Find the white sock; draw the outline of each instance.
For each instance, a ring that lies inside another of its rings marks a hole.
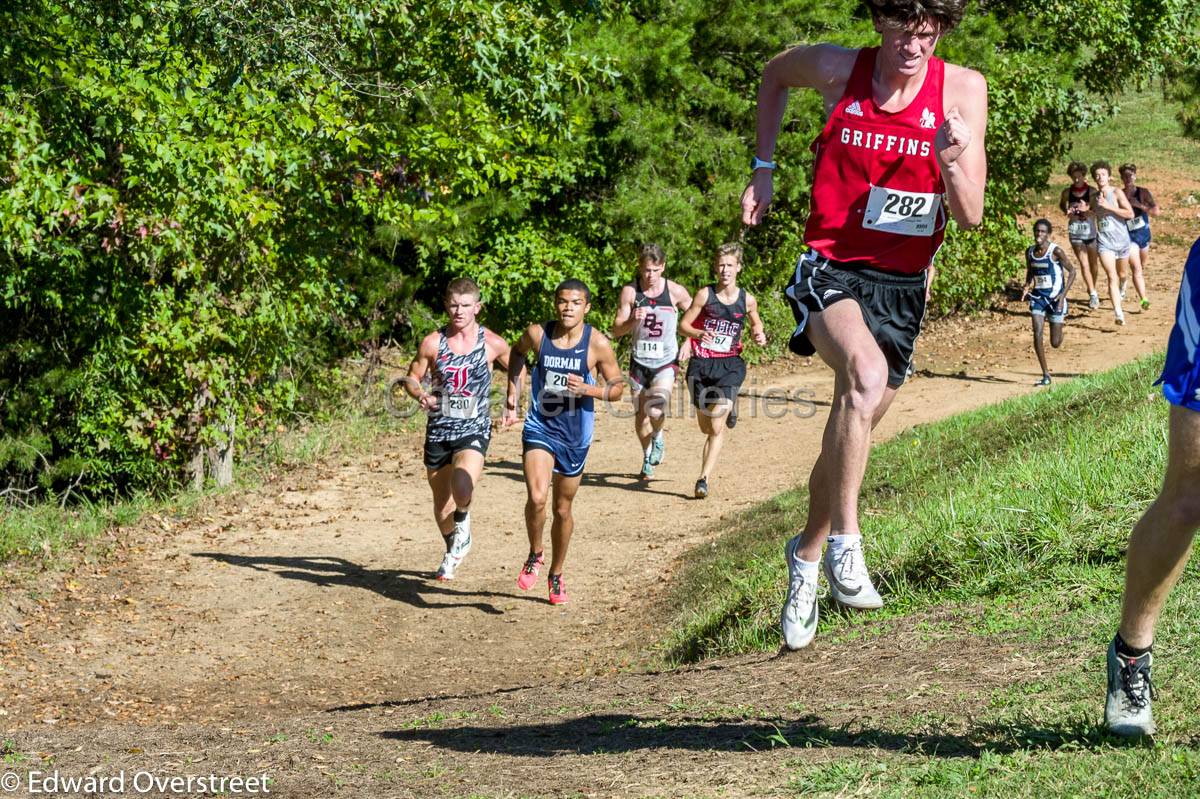
[[[842,554],[843,551],[853,545],[857,544],[861,545],[861,534],[840,534],[827,537],[829,557],[835,559]]]
[[[818,577],[820,561],[807,561],[797,556],[793,559],[800,573],[807,581],[815,581]]]

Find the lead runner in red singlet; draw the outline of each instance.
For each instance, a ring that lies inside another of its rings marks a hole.
[[[814,88],[822,95],[828,120],[815,142],[811,209],[804,236],[810,249],[802,256],[786,293],[798,323],[789,348],[801,354],[817,353],[835,372],[834,395],[820,454],[809,478],[810,502],[806,526],[786,546],[790,588],[780,617],[785,646],[799,650],[811,641],[817,626],[816,582],[821,565],[837,603],[869,610],[882,604],[864,563],[857,505],[874,426],[882,418],[905,378],[925,311],[925,275],[941,243],[948,215],[964,228],[978,225],[982,218],[986,172],[984,141],[987,112],[987,84],[979,73],[944,62],[933,55],[937,41],[961,20],[966,0],[863,0],[881,37],[880,46],[856,50],[825,44],[795,47],[773,58],[765,67],[757,105],[757,148],[751,181],[742,197],[743,223],[757,226],[771,202],[775,164],[771,162],[790,87]],[[822,563],[822,544],[829,544]]]

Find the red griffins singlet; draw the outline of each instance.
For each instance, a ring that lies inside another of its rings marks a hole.
[[[836,261],[851,262],[890,273],[913,274],[928,268],[941,244],[945,228],[944,187],[934,145],[937,130],[943,121],[943,93],[944,61],[931,56],[922,87],[906,108],[893,114],[879,109],[873,99],[872,78],[878,48],[860,49],[844,93],[812,147],[815,157],[811,210],[805,229],[805,242],[818,253]]]

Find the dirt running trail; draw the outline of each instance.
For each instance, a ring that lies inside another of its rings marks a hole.
[[[431,516],[418,436],[381,440],[373,455],[297,470],[246,494],[224,498],[193,519],[166,519],[121,532],[110,557],[60,576],[42,593],[10,587],[0,602],[0,728],[20,751],[53,754],[60,769],[133,766],[188,773],[181,764],[207,763],[219,772],[270,771],[282,796],[322,796],[344,784],[377,796],[467,795],[477,790],[555,795],[577,790],[600,796],[691,793],[735,795],[756,785],[780,788],[778,766],[787,755],[770,751],[771,736],[833,735],[823,760],[882,717],[899,679],[930,682],[936,650],[922,663],[892,660],[904,635],[843,651],[818,646],[787,658],[751,657],[668,674],[629,673],[663,632],[652,620],[666,579],[685,553],[719,535],[722,518],[804,480],[816,456],[833,383],[824,365],[795,360],[752,373],[707,500],[691,499],[702,440],[691,417],[668,421],[666,458],[649,486],[638,485],[639,452],[629,419],[601,413],[576,510],[576,531],[566,569],[572,604],[551,608],[542,581],[526,594],[514,587],[525,549],[519,431],[496,434],[472,513],[475,547],[451,584],[429,579],[442,554]],[[918,345],[919,376],[902,390],[876,438],[1031,390],[1038,376],[1025,305],[1012,302],[976,319],[933,325]],[[1051,354],[1052,371],[1064,378],[1110,367],[1165,346],[1187,235],[1198,228],[1195,208],[1180,208],[1159,219],[1150,279],[1155,305],[1117,329],[1107,308],[1090,312],[1077,280],[1065,346]],[[946,712],[955,680],[984,687],[1022,664],[1001,642],[954,639],[946,650],[992,647],[965,675],[936,678],[946,693],[908,699]],[[856,697],[808,696],[784,682],[804,665],[826,660],[873,674]],[[806,391],[816,407],[790,402],[768,414],[756,398],[770,387]],[[875,727],[875,746],[900,745]],[[616,739],[587,743],[597,730]],[[950,744],[971,748],[965,732]]]

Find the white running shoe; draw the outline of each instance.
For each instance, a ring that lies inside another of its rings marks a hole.
[[[818,621],[817,586],[815,576],[811,578],[806,577],[799,565],[796,554],[801,539],[798,535],[789,540],[785,548],[785,558],[788,566],[789,578],[789,585],[786,599],[781,612],[781,627],[783,639],[786,647],[791,650],[798,650],[807,646],[812,640],[816,632]]]
[[[882,600],[872,583],[866,568],[860,539],[846,545],[835,557],[832,547],[827,548],[823,561],[823,568],[830,586],[832,596],[839,604],[856,609],[877,609],[883,606]]]
[[[1116,324],[1120,326],[1125,325],[1125,318],[1123,312],[1116,312],[1114,319]]]
[[[1089,300],[1088,305],[1089,309],[1098,309],[1100,305],[1100,301],[1097,292],[1093,292],[1089,294]]]
[[[469,515],[461,522],[456,522],[454,529],[450,537],[450,548],[446,553],[440,566],[435,576],[439,580],[453,580],[457,569],[470,550],[472,543]]]

